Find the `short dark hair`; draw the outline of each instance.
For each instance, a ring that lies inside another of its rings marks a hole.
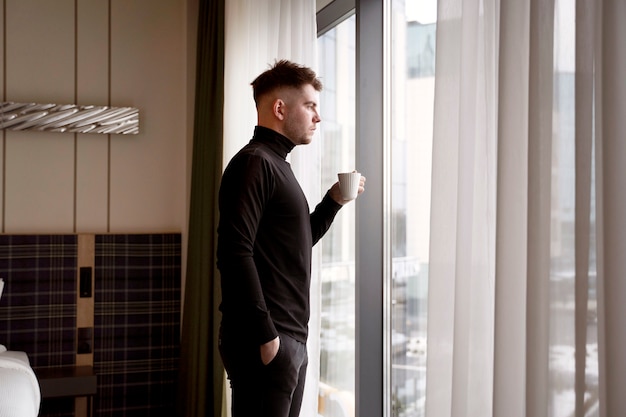
[[[299,88],[310,83],[317,91],[322,91],[322,84],[313,70],[307,67],[292,62],[287,60],[278,60],[272,67],[259,75],[252,83],[254,100],[257,105],[260,97],[280,87],[288,87]]]

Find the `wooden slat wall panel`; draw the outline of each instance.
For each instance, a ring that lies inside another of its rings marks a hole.
[[[6,0],[6,45],[5,56],[6,62],[5,87],[7,100],[21,102],[37,101],[41,103],[70,103],[74,100],[75,30],[74,0],[36,1]],[[74,220],[74,142],[66,137],[53,133],[28,134],[23,132],[6,131],[5,184],[5,232],[18,233],[35,230],[39,233],[72,232]]]
[[[100,0],[77,0],[77,57],[76,104],[85,105],[109,105],[110,75],[109,44],[109,2]],[[110,138],[101,135],[79,134],[77,138],[76,155],[77,166],[76,173],[76,232],[105,232],[109,230],[108,214],[109,204],[108,185],[110,168],[109,163],[109,148]]]

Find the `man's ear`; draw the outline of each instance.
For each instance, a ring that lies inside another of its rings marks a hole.
[[[285,103],[282,99],[278,98],[274,101],[273,106],[273,113],[276,118],[280,120],[284,120],[285,114]]]

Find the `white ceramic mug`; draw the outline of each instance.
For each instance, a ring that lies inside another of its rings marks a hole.
[[[341,173],[338,173],[339,184],[342,197],[345,200],[352,200],[357,197],[360,183],[361,174],[357,172],[345,172]]]

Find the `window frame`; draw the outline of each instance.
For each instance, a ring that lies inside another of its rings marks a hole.
[[[356,166],[367,178],[367,190],[359,199],[356,209],[356,262],[355,385],[355,414],[361,417],[391,416],[390,380],[391,358],[390,354],[391,338],[390,312],[391,266],[390,226],[387,219],[390,208],[390,142],[383,139],[391,137],[389,133],[388,78],[390,61],[388,44],[387,21],[389,2],[382,0],[334,0],[317,13],[318,37],[356,12]]]

